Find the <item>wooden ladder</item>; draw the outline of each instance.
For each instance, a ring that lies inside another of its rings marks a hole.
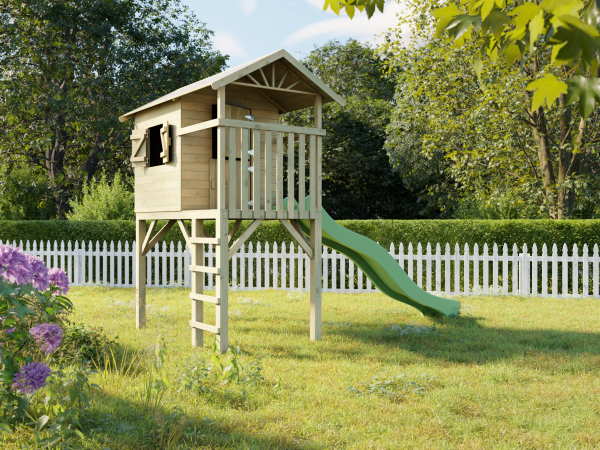
[[[192,274],[191,281],[191,292],[189,296],[192,302],[192,317],[190,321],[192,346],[203,346],[203,332],[207,331],[216,334],[220,352],[228,351],[228,296],[229,270],[227,229],[228,223],[227,218],[217,218],[216,223],[217,238],[212,236],[205,230],[203,219],[192,219],[192,233],[188,240],[192,256],[190,270]],[[215,304],[216,308],[216,325],[204,324],[204,302]],[[216,260],[214,267],[204,266],[204,244],[210,244],[215,246]],[[204,295],[204,274],[216,275],[215,296]],[[224,228],[225,233],[224,237],[220,235]]]

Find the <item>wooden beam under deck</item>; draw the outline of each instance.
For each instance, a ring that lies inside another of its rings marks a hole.
[[[226,218],[229,220],[253,220],[257,218],[254,211],[247,211],[245,216],[241,210],[230,211],[226,210],[208,209],[204,210],[169,211],[159,212],[136,213],[137,220],[190,220],[194,219],[207,220],[215,220],[218,218]],[[273,210],[273,215],[268,219],[266,216],[266,211],[256,211],[259,215],[259,219],[268,220],[313,219],[322,217],[320,212],[311,212],[307,211],[301,213],[297,210],[292,212]]]

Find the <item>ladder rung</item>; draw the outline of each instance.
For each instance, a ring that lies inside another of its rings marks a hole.
[[[214,274],[219,275],[220,273],[220,269],[216,267],[203,266],[195,265],[190,265],[189,267],[192,272],[198,272]]]
[[[217,245],[221,244],[219,238],[199,237],[194,237],[190,238],[190,243],[195,244],[207,244]]]
[[[216,304],[220,304],[220,299],[217,297],[196,293],[190,293],[189,296],[191,299],[196,300],[213,303]]]
[[[199,329],[217,334],[219,334],[220,330],[215,326],[210,325],[192,320],[191,319],[189,323],[192,328],[194,328]]]

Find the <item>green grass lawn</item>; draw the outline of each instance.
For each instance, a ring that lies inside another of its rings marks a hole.
[[[170,388],[158,410],[141,407],[137,394],[141,389],[143,370],[97,382],[104,388],[93,396],[92,409],[97,428],[88,434],[85,442],[72,442],[75,447],[100,449],[185,448],[220,449],[346,449],[549,449],[600,448],[600,303],[596,300],[489,297],[460,298],[464,305],[460,318],[434,319],[421,316],[417,311],[380,294],[327,294],[323,296],[323,341],[312,343],[309,339],[309,295],[279,291],[230,292],[230,342],[242,347],[242,363],[260,360],[265,381],[255,387],[231,387],[228,393],[200,394],[180,390],[177,380],[192,357],[210,358],[211,334],[205,333],[205,349],[190,347],[190,302],[185,289],[148,289],[148,327],[143,330],[135,330],[134,289],[73,288],[68,295],[75,305],[74,321],[104,328],[109,336],[115,336],[127,351],[147,351],[148,368],[158,335],[165,337]],[[423,388],[421,394],[408,392],[405,396],[385,396],[382,388],[371,394],[357,395],[353,390],[378,375],[380,380],[401,374]],[[175,435],[175,445],[160,444],[161,427],[177,407],[187,416],[188,435],[177,434],[177,420],[168,433]],[[22,427],[15,435],[3,435],[3,448],[20,448],[33,443],[30,429]],[[412,322],[429,328],[425,332],[404,334],[394,324],[404,329]],[[214,320],[214,309],[208,308],[208,321]]]

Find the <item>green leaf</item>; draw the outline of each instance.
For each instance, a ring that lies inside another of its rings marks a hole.
[[[596,100],[600,101],[600,78],[587,78],[576,74],[567,80],[568,90],[566,101],[567,106],[568,105],[579,101],[579,111],[581,116],[585,119],[587,119],[595,109]]]
[[[481,10],[480,11],[482,20],[485,20],[486,18],[490,13],[494,7],[495,5],[495,0],[481,0],[475,4],[476,8],[480,6],[481,6]]]
[[[491,28],[492,33],[496,40],[500,40],[504,26],[504,25],[512,22],[512,19],[508,15],[501,11],[497,9],[493,9],[491,12],[482,23],[482,30],[484,34]]]
[[[47,424],[49,420],[49,416],[45,415],[43,415],[37,419],[35,426],[37,431],[41,431]]]
[[[581,22],[575,17],[566,15],[558,17],[563,24],[558,28],[549,41],[550,44],[560,46],[559,50],[552,53],[553,63],[559,65],[571,62],[581,56],[589,64],[596,55],[598,45],[595,38],[599,37],[600,35],[594,27]]]
[[[3,431],[8,433],[12,433],[12,430],[8,424],[4,422],[0,422],[0,431]]]
[[[527,85],[526,89],[530,91],[535,91],[532,102],[532,111],[537,110],[545,101],[549,109],[555,100],[562,94],[567,94],[567,84],[559,80],[552,74],[546,74],[543,78],[533,81]]]
[[[442,33],[446,30],[448,25],[452,20],[455,16],[459,15],[459,10],[453,3],[452,5],[434,10],[433,14],[438,20],[436,27],[435,37],[440,37]]]
[[[478,78],[480,78],[483,65],[482,60],[479,58],[478,57],[474,64],[474,69],[476,73]]]
[[[527,26],[532,19],[541,11],[540,7],[534,3],[529,3],[529,2],[515,8],[509,14],[515,18],[513,18],[516,28],[521,28]]]
[[[481,24],[481,16],[462,15],[458,15],[453,18],[449,23],[446,28],[450,36],[455,40],[457,40],[461,37],[468,32],[471,26],[479,27]]]
[[[351,20],[353,19],[355,11],[355,9],[354,5],[347,4],[345,8],[347,14]]]
[[[540,10],[538,14],[532,18],[529,24],[530,38],[530,52],[533,52],[533,46],[539,35],[543,33],[545,23],[544,18],[543,11]]]

